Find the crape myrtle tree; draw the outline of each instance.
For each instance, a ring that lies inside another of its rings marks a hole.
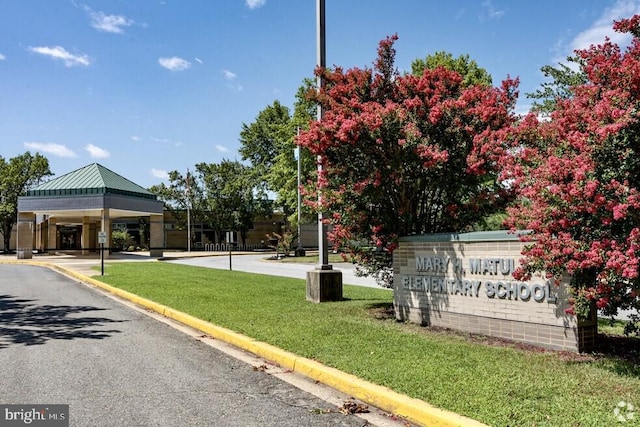
[[[373,274],[381,285],[390,286],[390,254],[397,246],[398,237],[411,234],[463,231],[483,217],[504,208],[508,189],[498,180],[500,151],[493,133],[513,124],[517,82],[507,78],[499,88],[483,84],[465,84],[460,73],[443,66],[432,69],[425,67],[421,75],[400,75],[394,67],[395,52],[393,45],[398,36],[393,36],[381,41],[373,69],[316,69],[324,81],[323,87],[311,95],[324,109],[324,119],[312,122],[308,131],[301,133],[298,142],[319,158],[323,166],[322,173],[306,185],[306,202],[326,212],[327,221],[334,226],[329,236],[335,246],[344,249],[366,274]]]
[[[517,196],[517,203],[508,209],[510,228],[531,230],[524,238],[529,243],[523,253],[523,263],[516,273],[516,278],[527,278],[537,271],[544,271],[551,279],[569,275],[574,295],[571,312],[586,317],[594,306],[607,315],[615,315],[619,309],[640,309],[640,279],[638,274],[640,251],[640,137],[640,15],[613,23],[615,31],[632,34],[632,41],[624,51],[609,40],[576,53],[584,74],[584,82],[573,86],[565,85],[565,95],[557,98],[549,115],[542,120],[530,113],[504,140],[511,138],[513,147],[504,159],[505,169],[502,178],[509,181]],[[637,331],[638,314],[626,331]]]
[[[492,86],[492,78],[490,74],[467,55],[461,55],[455,59],[451,53],[439,51],[429,55],[423,59],[417,59],[412,62],[411,67],[411,73],[418,76],[422,75],[425,69],[435,69],[439,67],[444,67],[450,70],[456,71],[463,78],[462,85],[465,87],[477,85]],[[504,210],[499,210],[479,219],[476,223],[470,226],[470,231],[495,230],[499,230],[504,228],[503,222],[506,217]],[[493,179],[490,175],[487,180]]]
[[[29,188],[39,184],[47,177],[53,175],[49,168],[48,159],[38,153],[34,155],[27,151],[26,153],[12,158],[7,161],[0,155],[0,230],[3,234],[4,252],[6,253],[10,252],[10,239],[13,228],[17,221],[18,207],[18,197],[24,195]]]

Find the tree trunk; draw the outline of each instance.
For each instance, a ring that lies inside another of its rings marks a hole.
[[[10,243],[12,230],[13,228],[13,224],[5,224],[2,228],[3,237],[4,243],[4,251],[5,253],[9,253],[11,252],[10,247]]]

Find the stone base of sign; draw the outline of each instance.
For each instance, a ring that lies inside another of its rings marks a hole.
[[[306,300],[316,303],[335,301],[343,301],[343,293],[342,272],[338,270],[328,269],[322,269],[318,268],[307,272],[306,293]]]
[[[513,272],[519,264],[523,244],[515,235],[504,232],[475,232],[477,233],[412,236],[400,239],[399,247],[394,252],[394,310],[397,319],[427,326],[436,326],[469,333],[485,335],[553,349],[583,352],[593,350],[597,337],[597,314],[595,308],[588,320],[579,320],[566,312],[570,295],[568,281],[563,281],[559,286],[546,280],[543,274],[523,282],[513,279]]]
[[[425,326],[435,326],[473,334],[485,335],[507,340],[515,341],[555,350],[582,352],[592,351],[595,347],[597,336],[597,322],[580,322],[576,325],[571,327],[547,325],[507,320],[503,319],[437,311],[433,312],[428,310],[395,306],[396,318],[400,321],[407,321]]]
[[[16,251],[17,257],[17,259],[32,259],[33,254],[31,249],[27,249],[29,250],[18,250]]]

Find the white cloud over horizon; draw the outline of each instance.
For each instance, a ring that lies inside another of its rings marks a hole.
[[[6,56],[1,53],[0,54],[0,61],[2,60],[6,60]]]
[[[86,144],[85,149],[89,154],[91,158],[100,159],[110,158],[110,152],[102,148],[96,146],[92,144]]]
[[[169,174],[166,170],[153,168],[150,171],[151,176],[161,179],[166,180],[169,178]]]
[[[64,65],[68,67],[79,66],[77,65],[87,66],[91,64],[88,56],[83,54],[81,55],[75,55],[69,52],[61,46],[48,47],[44,46],[37,47],[29,47],[29,51],[50,57],[55,60],[59,60],[63,61]]]
[[[181,58],[173,56],[175,57],[163,57],[158,59],[159,64],[163,67],[169,70],[174,71],[183,71],[191,67],[191,62]]]
[[[261,7],[265,5],[266,4],[266,0],[245,0],[245,3],[248,8],[253,10]]]
[[[226,147],[219,144],[218,144],[214,146],[218,152],[226,153],[229,152],[229,149]]]
[[[24,147],[30,150],[34,150],[40,152],[47,153],[59,157],[63,157],[70,158],[77,157],[77,154],[72,150],[63,145],[55,143],[28,142],[27,142],[24,142]]]

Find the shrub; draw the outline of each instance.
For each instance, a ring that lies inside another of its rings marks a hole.
[[[131,238],[129,234],[126,231],[119,230],[113,231],[112,236],[112,250],[126,250],[130,242]]]

